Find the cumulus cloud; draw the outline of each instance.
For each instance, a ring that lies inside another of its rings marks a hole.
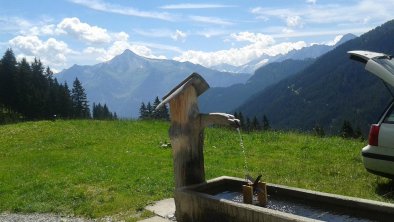
[[[72,18],[66,18],[61,21],[57,26],[57,28],[66,33],[74,36],[89,43],[107,43],[111,41],[111,38],[106,29],[101,28],[96,26],[92,26],[86,23],[81,22],[78,18],[74,17]]]
[[[114,33],[113,36],[115,40],[120,41],[127,41],[129,37],[130,36],[126,33],[124,32],[120,32],[118,33]]]
[[[343,35],[338,35],[336,36],[335,36],[334,40],[327,42],[326,45],[333,46],[336,44],[342,39]]]
[[[306,3],[312,4],[316,4],[317,0],[306,0]]]
[[[260,33],[242,32],[238,32],[240,33],[234,33],[230,35],[231,37],[237,41],[246,41],[254,43],[258,42],[263,43],[267,45],[273,44],[275,42],[273,38],[271,36],[262,34]]]
[[[174,34],[172,35],[171,36],[172,39],[176,41],[185,41],[185,40],[187,36],[187,34],[186,33],[179,30],[176,30]]]
[[[49,66],[54,68],[54,69],[63,67],[66,64],[67,60],[66,56],[73,52],[68,46],[65,42],[57,40],[53,38],[49,38],[48,40],[44,41],[38,38],[37,36],[32,35],[30,36],[18,36],[8,41],[10,45],[14,50],[19,57],[26,57],[27,59],[36,57],[41,59],[45,65],[49,65]]]
[[[297,15],[293,16],[290,16],[286,18],[286,23],[288,27],[302,27],[303,23],[302,25],[301,17]]]
[[[58,35],[66,32],[58,28],[53,24],[48,24],[50,25],[35,26],[31,28],[27,31],[22,30],[22,34],[27,35],[33,35],[38,36],[45,35],[49,36]]]
[[[97,61],[103,62],[111,60],[111,59],[120,54],[124,52],[124,50],[128,49],[141,56],[149,58],[164,59],[165,59],[165,56],[155,56],[150,48],[146,46],[137,44],[133,44],[128,41],[128,35],[123,35],[124,38],[113,42],[110,46],[106,48],[102,48],[88,47],[83,50],[83,53],[88,56],[93,56],[95,57]]]
[[[240,48],[233,48],[226,50],[222,50],[213,52],[209,52],[189,50],[184,52],[179,56],[173,58],[178,61],[188,61],[205,66],[209,67],[220,64],[224,63],[232,65],[239,66],[249,62],[254,59],[258,58],[264,54],[268,55],[273,56],[280,54],[284,54],[294,49],[299,49],[307,45],[304,41],[294,42],[287,42],[276,44],[274,39],[268,36],[257,33],[253,33],[243,32],[241,33],[233,34],[230,36],[238,41],[247,41],[252,43],[248,45]]]

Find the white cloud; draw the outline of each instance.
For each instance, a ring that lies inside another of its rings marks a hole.
[[[36,36],[30,35],[32,36],[18,36],[8,41],[10,45],[18,56],[18,58],[22,57],[26,57],[27,59],[36,57],[41,59],[44,64],[49,66],[54,69],[62,68],[66,64],[67,60],[66,56],[74,52],[69,47],[65,42],[57,40],[53,38],[49,38],[48,40],[44,41],[40,39]]]
[[[92,26],[86,23],[81,22],[78,18],[74,17],[72,18],[66,18],[61,21],[57,26],[57,28],[66,33],[74,36],[89,43],[108,43],[112,40],[106,29],[101,28],[96,26]]]
[[[88,47],[83,50],[83,53],[88,56],[93,57],[98,61],[103,62],[111,60],[111,59],[120,54],[123,53],[124,50],[128,49],[141,56],[149,58],[165,59],[165,57],[163,56],[155,56],[150,48],[146,46],[137,44],[130,43],[128,40],[128,35],[127,38],[124,34],[124,38],[113,42],[110,46],[106,48],[102,48]]]
[[[224,30],[218,29],[205,29],[203,30],[197,31],[196,34],[202,36],[203,36],[207,38],[209,38],[217,36],[227,35],[228,33],[229,32]]]
[[[118,33],[114,33],[113,35],[115,40],[120,41],[127,41],[129,37],[130,36],[126,33],[124,32],[120,32]]]
[[[158,19],[162,20],[173,21],[175,17],[167,13],[155,12],[145,11],[141,11],[131,7],[127,7],[103,2],[104,1],[96,0],[69,0],[72,2],[76,4],[82,5],[95,10],[125,15],[132,16],[147,18]]]
[[[0,16],[0,33],[12,33],[19,32],[22,30],[26,30],[33,26],[32,25],[31,22],[22,18],[14,16]]]
[[[286,53],[294,49],[299,49],[307,45],[304,41],[294,42],[287,42],[276,44],[275,43],[274,39],[269,36],[257,33],[242,32],[242,33],[233,34],[230,36],[238,41],[247,41],[252,43],[248,45],[240,48],[233,48],[226,50],[222,50],[213,52],[209,52],[189,50],[184,52],[179,56],[173,58],[178,61],[188,61],[205,66],[209,67],[220,64],[224,63],[232,65],[239,66],[249,62],[254,59],[258,58],[264,54],[268,55],[273,56]]]
[[[234,33],[230,35],[231,37],[237,41],[247,41],[253,43],[259,42],[263,43],[267,45],[273,44],[275,42],[273,38],[271,36],[258,33],[257,34],[249,32],[240,32],[238,33]]]
[[[55,35],[64,34],[65,32],[57,27],[53,24],[48,24],[50,25],[35,26],[31,28],[27,31],[23,31],[21,32],[25,35],[34,35],[39,36],[44,35],[51,36]]]
[[[306,3],[312,4],[316,4],[317,0],[306,0]]]
[[[176,30],[174,34],[171,37],[172,39],[176,41],[180,41],[184,42],[187,36],[187,34],[186,33],[179,30]]]
[[[336,44],[342,39],[343,35],[337,35],[334,39],[334,40],[327,42],[326,45],[333,46]]]
[[[290,16],[286,18],[286,22],[288,27],[302,27],[303,23],[302,25],[301,17],[297,15],[293,16]]]
[[[294,16],[298,16],[302,17],[302,24],[314,24],[314,25],[335,23],[336,26],[343,24],[348,24],[351,26],[365,24],[365,21],[375,21],[379,23],[392,19],[392,12],[394,9],[394,5],[392,0],[363,0],[350,4],[337,4],[333,3],[327,4],[318,4],[311,7],[287,8],[269,8],[257,7],[252,9],[251,13],[255,14],[257,18],[263,17],[268,19],[273,18],[280,18],[287,24],[285,25],[293,24],[294,19],[290,19],[290,24],[288,18],[293,18]],[[307,2],[313,3],[313,0]]]
[[[211,9],[220,8],[237,7],[233,5],[215,4],[174,4],[172,5],[168,5],[162,6],[159,8],[166,9]]]
[[[226,26],[228,25],[232,25],[235,24],[231,22],[220,18],[215,17],[199,16],[189,16],[189,18],[193,21],[202,23],[218,25],[222,25]]]

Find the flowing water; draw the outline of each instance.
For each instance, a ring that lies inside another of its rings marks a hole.
[[[239,134],[240,143],[240,147],[241,147],[244,158],[244,171],[245,179],[247,182],[247,175],[249,175],[248,170],[248,166],[247,162],[246,153],[242,137],[240,128],[237,128],[238,136]]]

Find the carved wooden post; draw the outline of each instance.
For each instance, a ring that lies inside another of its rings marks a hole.
[[[204,159],[203,155],[204,129],[207,125],[216,124],[221,124],[239,126],[239,120],[235,119],[232,115],[220,113],[200,114],[198,108],[197,97],[207,90],[209,87],[208,83],[197,73],[193,73],[167,94],[157,108],[158,109],[166,103],[170,103],[171,128],[170,126],[169,134],[173,151],[173,157],[175,180],[175,184],[176,188],[205,182]]]
[[[193,73],[172,90],[164,97],[162,102],[158,105],[156,109],[160,109],[164,104],[169,103],[170,107],[171,126],[169,132],[173,153],[173,161],[175,180],[175,184],[176,190],[181,187],[205,182],[204,159],[203,153],[204,135],[204,128],[209,125],[214,124],[240,126],[239,120],[235,119],[232,115],[221,113],[200,114],[198,107],[197,97],[207,90],[209,87],[208,83],[197,73]],[[191,203],[184,201],[182,197],[177,195],[175,190],[176,217],[178,221],[190,221],[181,214],[180,207],[190,206]]]

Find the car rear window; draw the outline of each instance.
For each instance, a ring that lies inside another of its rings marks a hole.
[[[391,107],[390,110],[386,116],[383,122],[385,123],[394,124],[394,107]]]
[[[381,65],[393,75],[394,75],[394,58],[388,57],[390,58],[385,57],[381,57],[383,58],[372,59]]]

